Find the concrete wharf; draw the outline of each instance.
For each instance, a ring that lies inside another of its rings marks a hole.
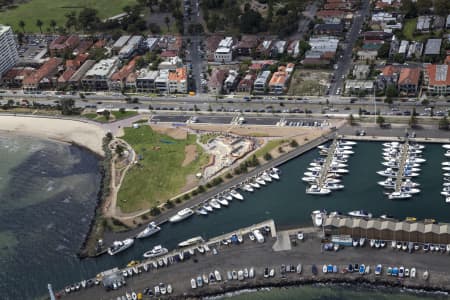
[[[395,186],[395,191],[398,192],[401,190],[401,186],[403,178],[404,178],[404,169],[409,152],[409,145],[408,140],[405,140],[405,142],[402,146],[401,152],[400,153],[401,157],[399,163],[399,167],[397,173],[396,181]]]
[[[329,168],[333,159],[335,151],[337,147],[337,138],[333,139],[332,143],[329,148],[327,157],[320,172],[320,174],[318,184],[319,187],[322,187],[328,174]]]

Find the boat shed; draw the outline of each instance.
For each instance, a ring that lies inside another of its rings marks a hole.
[[[450,224],[445,223],[433,224],[427,224],[423,222],[412,222],[377,219],[370,219],[356,218],[344,216],[326,216],[324,223],[324,229],[327,235],[348,235],[354,238],[363,238],[390,241],[394,240],[399,241],[405,241],[423,243],[450,244]]]

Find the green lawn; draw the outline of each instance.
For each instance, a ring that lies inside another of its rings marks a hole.
[[[123,139],[128,142],[142,159],[127,172],[118,195],[118,205],[123,212],[132,212],[141,209],[147,209],[165,201],[178,194],[181,188],[185,186],[187,175],[199,172],[202,166],[208,162],[208,157],[197,144],[197,158],[188,165],[183,167],[182,164],[185,158],[185,146],[190,145],[196,145],[196,135],[188,135],[187,140],[176,140],[166,135],[160,134],[154,131],[148,126],[142,126],[137,129],[129,128],[125,128],[125,134]]]
[[[282,144],[286,142],[287,142],[287,140],[281,139],[277,139],[275,140],[271,140],[266,143],[266,145],[261,148],[254,153],[256,156],[257,157],[261,157],[265,155],[267,153],[278,147]]]
[[[115,120],[120,120],[132,117],[137,115],[138,113],[135,111],[127,111],[123,112],[117,111],[112,111],[111,113],[115,118]]]
[[[12,9],[0,13],[0,23],[11,25],[16,32],[23,30],[17,25],[21,19],[25,22],[25,32],[39,32],[39,29],[36,25],[36,20],[41,19],[44,24],[42,27],[43,31],[47,31],[48,27],[50,30],[50,20],[54,19],[59,27],[63,27],[66,21],[65,14],[71,11],[78,11],[85,7],[90,7],[98,10],[100,18],[102,19],[116,15],[123,12],[123,8],[124,6],[136,3],[136,0],[31,0]]]
[[[407,19],[403,26],[403,34],[406,39],[411,41],[414,40],[414,33],[416,29],[417,19],[418,18],[414,18],[412,19]]]
[[[86,113],[81,116],[98,122],[103,123],[111,122],[128,118],[135,116],[138,114],[136,111],[127,111],[123,112],[117,111],[112,111],[111,114],[115,118],[110,117],[108,121],[105,116],[94,113]]]

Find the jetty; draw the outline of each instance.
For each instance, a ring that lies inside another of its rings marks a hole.
[[[402,148],[400,154],[401,155],[399,163],[399,167],[397,173],[396,181],[395,186],[395,190],[396,192],[400,192],[402,183],[404,176],[405,171],[404,169],[409,153],[409,144],[407,138],[402,146]]]
[[[327,177],[329,170],[329,168],[333,159],[335,150],[336,150],[337,144],[337,140],[338,139],[334,138],[329,148],[328,149],[327,157],[320,172],[320,174],[318,182],[318,186],[321,187],[322,187]]]

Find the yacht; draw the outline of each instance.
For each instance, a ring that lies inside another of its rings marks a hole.
[[[331,190],[327,188],[320,187],[316,185],[313,185],[306,189],[306,193],[308,194],[317,195],[327,195],[331,193]]]
[[[220,203],[214,198],[210,200],[209,203],[212,207],[216,209],[220,209],[221,207]]]
[[[394,189],[396,184],[392,177],[389,177],[387,178],[383,181],[378,181],[377,183],[381,186],[388,189]]]
[[[309,171],[316,172],[320,172],[322,169],[322,167],[308,167],[307,170]]]
[[[272,170],[270,171],[268,172],[270,173],[268,173],[270,177],[276,180],[280,180],[280,178],[279,173]]]
[[[231,190],[230,193],[231,196],[239,200],[244,200],[244,197],[239,193],[235,190]]]
[[[442,162],[441,165],[444,166],[450,166],[450,162]]]
[[[254,191],[253,187],[249,184],[244,184],[242,187],[243,190],[248,192],[252,192]]]
[[[340,190],[344,188],[344,185],[336,183],[325,182],[324,188],[331,190]]]
[[[153,247],[154,248],[144,253],[143,256],[145,258],[152,258],[160,256],[165,254],[168,253],[168,249],[167,248],[163,248],[161,245],[157,245]]]
[[[255,180],[255,182],[259,184],[260,185],[266,185],[266,182],[260,177],[256,177]]]
[[[220,205],[227,206],[229,205],[229,202],[224,198],[220,197],[217,199],[217,203],[218,201]]]
[[[252,188],[256,188],[259,189],[261,187],[260,184],[259,185],[256,181],[254,182],[250,181],[249,184]]]
[[[267,182],[272,182],[272,178],[269,176],[267,172],[264,172],[260,175],[262,179]]]
[[[387,169],[379,171],[377,171],[377,174],[382,176],[391,177],[395,177],[397,176],[397,172],[393,171],[392,168],[387,168]]]
[[[208,215],[208,213],[206,209],[202,207],[201,207],[197,209],[196,210],[195,212],[199,215]]]
[[[346,140],[339,140],[338,143],[339,145],[346,146],[353,146],[357,144],[357,142]]]
[[[168,220],[172,223],[174,223],[179,222],[193,215],[194,213],[194,211],[193,210],[189,208],[186,208],[178,212],[177,213],[177,214],[173,216]]]
[[[355,210],[357,211],[352,211],[348,212],[348,216],[349,215],[353,217],[359,217],[368,218],[372,218],[372,214],[363,210]]]
[[[303,177],[302,178],[301,180],[306,182],[313,183],[317,181],[319,179],[316,177],[305,177],[307,176]]]
[[[138,239],[145,238],[157,233],[158,232],[162,229],[158,226],[157,226],[155,222],[150,222],[143,231],[140,232],[137,236]]]
[[[394,192],[390,194],[389,194],[388,198],[391,200],[402,199],[407,199],[412,197],[412,195],[408,193],[400,191],[401,192]]]
[[[330,166],[329,171],[330,173],[345,174],[349,172],[347,169],[332,167],[334,166]]]
[[[446,149],[450,149],[450,144],[446,144],[442,145],[443,148]]]
[[[327,184],[336,184],[341,182],[341,180],[340,179],[332,178],[326,178],[324,183]]]
[[[112,256],[127,249],[133,245],[134,243],[134,239],[129,238],[122,241],[114,241],[112,246],[108,248],[108,254]]]
[[[185,247],[204,242],[204,240],[201,236],[197,236],[195,237],[194,237],[179,243],[178,246],[179,247]]]
[[[207,203],[206,203],[201,207],[204,209],[208,212],[212,212],[213,211],[213,207]]]

